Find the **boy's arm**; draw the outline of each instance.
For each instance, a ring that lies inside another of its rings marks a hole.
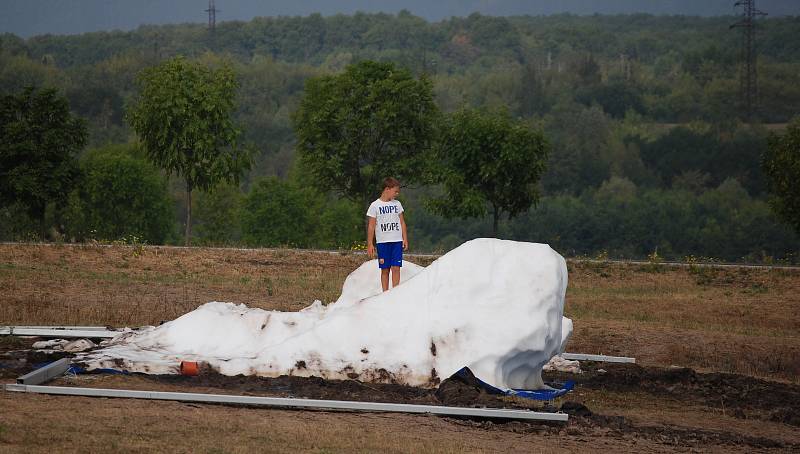
[[[367,235],[367,252],[370,258],[373,258],[375,254],[374,242],[373,244],[376,222],[376,218],[374,217],[368,216]]]
[[[406,225],[402,211],[399,215],[402,235],[403,250],[407,250],[408,248],[407,230]]]

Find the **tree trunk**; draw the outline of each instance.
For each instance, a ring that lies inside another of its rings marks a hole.
[[[500,214],[499,210],[497,206],[493,204],[493,237],[497,237],[498,227],[498,223],[500,215]]]
[[[191,184],[187,182],[186,192],[187,196],[186,198],[187,202],[186,222],[185,233],[185,246],[190,246],[191,230],[191,220],[192,200],[191,196],[192,192],[192,188]]]
[[[41,205],[37,204],[33,210],[35,213],[34,218],[38,220],[39,241],[44,242],[47,240],[47,229],[45,217],[46,217],[46,204]]]

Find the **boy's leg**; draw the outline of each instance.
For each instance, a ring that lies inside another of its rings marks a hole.
[[[381,271],[381,280],[382,290],[384,291],[388,291],[389,287],[389,276],[390,268],[382,268]]]
[[[393,243],[390,262],[391,266],[392,282],[392,286],[393,288],[399,285],[400,281],[400,268],[402,264],[403,255],[402,242]]]
[[[390,264],[389,260],[391,256],[390,252],[390,248],[388,243],[378,243],[376,247],[379,267],[381,271],[381,283],[383,292],[389,290],[389,280]]]

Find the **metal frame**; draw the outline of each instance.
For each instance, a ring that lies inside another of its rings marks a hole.
[[[634,363],[636,362],[635,358],[631,357],[612,356],[602,355],[585,354],[573,353],[563,353],[558,355],[565,359],[570,360],[581,360],[602,362],[623,363]]]
[[[31,325],[11,325],[7,326],[0,326],[0,333],[16,329],[47,329],[70,330],[93,330],[97,331],[110,330],[108,326],[75,326]]]
[[[70,358],[62,358],[45,366],[35,370],[17,378],[17,384],[24,385],[39,385],[66,372],[69,368],[70,364]]]
[[[112,338],[124,332],[120,331],[109,330],[105,327],[39,327],[17,326],[4,326],[0,328],[0,335],[30,336],[45,337],[70,338]]]
[[[552,413],[521,410],[456,407],[406,404],[305,399],[189,393],[128,390],[31,385],[19,384],[6,384],[5,391],[77,396],[146,399],[210,403],[237,404],[272,407],[328,409],[339,410],[433,414],[447,416],[464,416],[509,419],[551,421],[567,422],[569,416],[564,413]]]

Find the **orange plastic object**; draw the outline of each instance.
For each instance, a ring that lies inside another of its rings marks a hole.
[[[197,362],[189,361],[181,361],[180,366],[180,374],[188,376],[195,376],[199,374],[199,367]]]

